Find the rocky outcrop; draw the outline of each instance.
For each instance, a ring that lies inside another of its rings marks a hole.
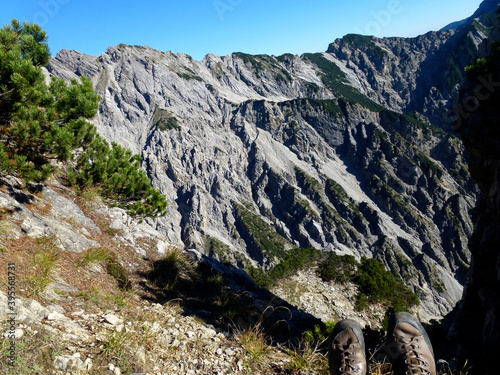
[[[481,191],[481,195],[474,213],[474,232],[469,241],[469,248],[472,255],[470,271],[463,298],[458,308],[458,313],[452,332],[454,339],[458,341],[460,354],[463,360],[469,360],[473,365],[471,374],[494,374],[498,372],[497,354],[500,347],[500,303],[500,129],[498,104],[500,99],[499,87],[500,77],[500,55],[498,51],[498,42],[500,34],[497,30],[484,47],[483,67],[476,63],[470,71],[469,78],[464,84],[457,107],[458,118],[456,126],[470,155],[469,168]]]
[[[463,147],[457,138],[446,131],[451,120],[448,110],[462,76],[462,68],[489,32],[488,20],[481,19],[458,30],[434,32],[415,38],[377,38],[349,35],[331,44],[327,53],[273,56],[236,53],[222,57],[209,54],[200,62],[186,55],[163,52],[146,47],[117,45],[98,57],[87,56],[75,51],[62,50],[47,66],[48,73],[66,78],[89,75],[102,99],[100,110],[95,122],[100,134],[143,155],[143,166],[154,183],[169,199],[169,214],[153,223],[170,243],[193,248],[211,257],[243,267],[256,265],[267,268],[279,261],[281,255],[293,246],[313,247],[361,256],[376,256],[421,295],[428,318],[441,316],[450,310],[460,298],[470,257],[466,241],[473,228],[467,211],[475,204],[476,188],[467,170]]]
[[[192,317],[182,315],[178,307],[144,301],[126,309],[89,311],[80,304],[69,310],[58,304],[52,304],[45,306],[35,299],[16,299],[16,306],[18,314],[16,334],[16,338],[32,345],[35,349],[24,355],[27,365],[20,361],[16,362],[15,367],[18,371],[30,371],[34,369],[52,374],[80,374],[107,373],[116,375],[133,373],[155,375],[174,374],[221,373],[228,374],[265,373],[271,370],[271,364],[261,365],[264,369],[260,371],[250,365],[253,361],[251,355],[238,337],[229,338],[222,332],[215,330],[213,326],[207,325]],[[284,368],[290,360],[276,350],[262,346],[267,352],[265,359],[277,368]],[[120,357],[110,357],[103,361],[99,353],[120,353]],[[0,291],[0,302],[2,307],[7,305],[7,296]],[[0,311],[0,319],[7,320],[3,307]],[[29,361],[34,361],[34,367],[29,368]]]
[[[2,221],[2,236],[5,240],[10,239],[17,239],[26,236],[37,239],[44,238],[55,238],[55,244],[59,250],[79,253],[101,246],[93,239],[102,233],[101,229],[70,199],[63,195],[75,196],[74,192],[55,180],[52,186],[41,184],[25,184],[20,180],[11,176],[0,177],[0,185],[4,191],[0,190],[0,212],[10,219]],[[96,209],[96,213],[108,216],[111,221],[109,228],[119,234],[119,238],[141,255],[146,256],[145,250],[141,248],[139,239],[154,240],[157,244],[158,253],[163,253],[168,239],[145,222],[140,222],[126,214],[123,209],[108,207],[103,205]]]
[[[90,248],[97,246],[97,242],[92,239],[93,234],[101,232],[92,220],[85,216],[79,207],[50,188],[39,185],[31,185],[30,189],[38,194],[32,194],[28,191],[23,191],[21,182],[12,176],[1,179],[0,184],[7,187],[7,192],[0,191],[0,210],[5,213],[12,213],[12,219],[5,223],[4,238],[18,238],[25,235],[35,238],[55,236],[60,249],[75,252],[82,252]]]

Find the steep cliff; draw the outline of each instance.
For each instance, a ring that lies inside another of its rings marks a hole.
[[[467,170],[463,147],[459,139],[446,131],[451,120],[448,109],[457,89],[467,57],[476,54],[479,43],[489,34],[489,23],[482,18],[457,30],[434,32],[415,38],[378,38],[350,35],[332,43],[326,53],[273,56],[236,53],[222,57],[209,54],[200,62],[186,55],[159,51],[148,47],[117,45],[97,58],[64,49],[47,66],[48,73],[69,79],[79,75],[89,75],[102,99],[101,108],[95,122],[100,133],[142,155],[144,167],[156,186],[168,196],[170,213],[153,224],[174,244],[195,248],[212,257],[244,267],[255,264],[268,269],[291,247],[313,247],[361,256],[373,256],[383,261],[420,295],[426,318],[439,317],[449,311],[460,298],[470,257],[467,240],[473,229],[468,212],[475,203],[476,188]]]
[[[495,31],[484,45],[484,55],[468,69],[468,79],[463,85],[457,107],[458,118],[455,124],[456,129],[461,135],[470,157],[469,168],[481,191],[480,198],[474,213],[474,232],[468,244],[472,255],[470,271],[463,299],[458,307],[458,313],[452,333],[459,344],[461,359],[472,361],[474,374],[498,374],[498,366],[496,356],[500,347],[500,246],[500,113],[498,107],[500,100],[500,31]]]

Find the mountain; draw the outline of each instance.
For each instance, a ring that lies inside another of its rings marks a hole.
[[[466,167],[467,162],[462,142],[450,131],[454,116],[450,114],[466,64],[475,56],[492,27],[487,22],[477,21],[456,30],[431,32],[416,38],[377,38],[351,34],[333,42],[325,53],[273,56],[236,53],[222,57],[210,54],[199,62],[187,55],[163,52],[144,46],[116,45],[98,57],[85,55],[76,51],[62,50],[47,66],[47,73],[68,79],[82,75],[90,77],[103,100],[95,124],[102,135],[142,155],[144,167],[156,187],[166,194],[169,202],[169,215],[150,223],[173,245],[196,249],[209,256],[241,267],[258,266],[268,270],[292,247],[313,247],[356,256],[376,257],[406,282],[421,298],[424,318],[439,317],[447,313],[461,297],[470,259],[467,241],[473,229],[469,214],[477,199],[477,189]]]
[[[491,14],[495,14],[498,9],[499,4],[497,0],[484,0],[480,5],[473,15],[463,20],[450,23],[440,30],[445,30],[458,29],[474,22],[474,20],[478,19],[482,22],[494,22],[494,19]]]

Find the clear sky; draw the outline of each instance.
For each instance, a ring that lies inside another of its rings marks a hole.
[[[482,0],[155,0],[0,0],[0,25],[10,24],[12,18],[41,24],[48,33],[50,46],[53,56],[62,48],[74,49],[84,53],[97,56],[106,51],[107,47],[122,43],[133,45],[146,45],[164,51],[183,52],[200,61],[207,53],[226,55],[232,52],[279,55],[287,52],[295,54],[326,51],[329,43],[348,33],[357,33],[379,36],[416,36],[431,30],[438,30],[451,22],[470,17],[479,6]]]

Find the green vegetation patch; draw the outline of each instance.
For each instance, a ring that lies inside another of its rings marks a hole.
[[[296,176],[300,184],[308,191],[307,194],[310,195],[320,195],[322,190],[322,186],[319,181],[309,175],[304,171],[301,169],[297,167],[295,167]]]
[[[330,252],[324,260],[318,265],[317,272],[318,276],[325,281],[333,281],[342,284],[344,284],[352,280],[357,268],[358,264],[353,256],[349,255],[338,255],[334,252]]]
[[[167,110],[157,108],[154,113],[153,124],[161,131],[176,130],[180,130],[181,128],[179,124],[178,120],[173,114],[173,113]]]
[[[294,248],[289,251],[278,264],[273,267],[266,272],[259,268],[251,267],[247,269],[247,272],[257,285],[266,288],[268,288],[279,280],[290,276],[297,272],[297,271],[313,265],[320,255],[320,251],[313,248]]]
[[[91,263],[102,263],[105,265],[107,273],[115,279],[118,285],[121,290],[130,290],[132,285],[130,280],[128,271],[122,266],[114,253],[103,247],[93,248],[89,249],[83,253],[81,259],[75,264],[80,267],[84,267]]]
[[[260,77],[260,74],[266,70],[275,73],[275,79],[279,82],[290,82],[292,79],[292,77],[288,71],[278,64],[281,60],[268,55],[253,55],[237,52],[233,54],[242,60],[246,64],[244,65],[250,64],[255,73],[257,77]]]
[[[211,255],[216,254],[222,262],[229,262],[231,259],[231,249],[228,245],[221,241],[215,238],[210,236],[205,236],[205,247],[207,252]]]
[[[430,158],[422,152],[418,151],[416,155],[417,159],[419,160],[420,164],[423,168],[424,169],[428,170],[431,174],[436,176],[439,178],[443,177],[444,172],[438,164],[437,164]]]
[[[392,273],[386,270],[384,264],[376,259],[363,257],[359,263],[351,256],[347,255],[339,256],[334,253],[329,253],[327,257],[319,264],[317,271],[318,275],[325,281],[335,281],[343,284],[350,281],[358,286],[357,305],[359,312],[367,307],[369,303],[383,303],[395,311],[406,311],[411,307],[420,303],[416,294],[411,291],[402,281],[397,279]]]
[[[344,42],[357,49],[368,49],[374,53],[377,57],[382,58],[387,54],[384,50],[375,44],[371,36],[362,35],[356,34],[346,34],[342,39]]]
[[[329,115],[334,118],[338,118],[343,116],[343,112],[341,108],[336,100],[326,99],[327,100],[311,99],[306,99],[311,106],[315,108],[320,108]]]
[[[373,258],[369,258],[363,257],[354,281],[359,287],[359,296],[364,295],[372,302],[383,302],[387,303],[393,307],[395,311],[402,311],[407,310],[412,306],[420,304],[418,298],[401,280],[397,280],[392,273],[386,270],[383,263]]]
[[[273,226],[267,223],[257,214],[250,211],[249,204],[243,205],[234,203],[237,213],[237,218],[242,226],[246,228],[263,254],[267,255],[271,259],[275,257],[279,258],[285,255],[285,245],[289,242],[283,237],[277,233]]]
[[[190,80],[195,80],[201,82],[203,81],[203,79],[197,75],[196,76],[195,72],[190,69],[186,67],[183,68],[187,71],[185,72],[181,72],[175,71],[176,74],[180,77],[189,81]]]
[[[346,205],[348,207],[355,213],[360,214],[359,204],[354,201],[347,193],[341,185],[335,181],[331,179],[327,179],[326,184],[326,192],[330,197],[334,197],[336,202],[332,202],[334,203]]]
[[[369,186],[372,192],[375,196],[379,196],[381,199],[387,201],[388,209],[396,211],[402,214],[406,214],[407,213],[414,216],[413,211],[407,202],[403,198],[400,194],[399,194],[386,183],[377,176],[372,176],[369,183]]]
[[[279,61],[285,63],[289,60],[293,60],[295,56],[293,54],[289,53],[285,53],[285,54],[278,56],[275,58]]]
[[[308,53],[302,56],[318,67],[322,72],[321,79],[324,85],[328,88],[335,94],[339,96],[340,100],[344,100],[350,103],[358,104],[374,112],[378,112],[384,109],[383,107],[362,94],[356,89],[346,84],[346,74],[334,63],[325,58],[321,53],[312,54]]]
[[[408,114],[403,114],[390,110],[384,109],[380,111],[381,117],[383,116],[385,119],[393,123],[397,122],[401,122],[408,123],[421,130],[425,136],[434,136],[438,135],[441,136],[445,136],[450,134],[440,128],[426,123],[416,118],[416,112],[411,112]]]

